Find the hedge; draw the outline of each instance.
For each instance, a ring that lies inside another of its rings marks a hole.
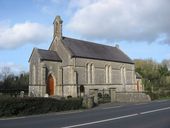
[[[70,110],[74,110],[82,108],[82,99],[78,98],[73,98],[65,100],[65,99],[58,100],[53,98],[3,98],[1,99],[0,100],[0,117],[18,116],[23,116],[27,115],[40,114],[51,112],[56,112]]]
[[[159,91],[161,92],[158,91],[156,92],[147,92],[147,93],[151,98],[151,100],[154,100],[166,98],[170,97],[170,91],[165,92],[167,91]]]

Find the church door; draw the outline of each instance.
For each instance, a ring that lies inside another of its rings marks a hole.
[[[54,95],[54,80],[51,74],[48,76],[47,92],[49,95],[50,96]]]

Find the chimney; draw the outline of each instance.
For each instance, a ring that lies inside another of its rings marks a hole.
[[[54,22],[53,21],[54,27],[54,31],[53,38],[57,38],[59,41],[62,37],[62,22],[63,22],[61,18],[59,17],[61,16],[56,16]]]
[[[117,44],[114,46],[119,49],[119,45]]]

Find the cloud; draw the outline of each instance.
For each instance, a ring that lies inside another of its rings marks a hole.
[[[97,1],[95,0],[86,0],[82,1],[72,0],[68,3],[68,8],[72,9],[70,8],[74,9],[75,8],[81,9],[79,8],[83,8],[90,5],[91,4],[95,3]]]
[[[5,24],[1,22],[0,25],[0,49],[6,49],[19,47],[25,44],[29,43],[36,44],[43,43],[49,39],[51,38],[52,32],[52,27],[47,26],[37,23],[31,22],[19,23],[12,26],[8,25],[10,24]]]
[[[19,64],[17,64],[13,62],[5,62],[7,63],[0,62],[0,73],[1,75],[1,71],[5,68],[8,67],[9,69],[9,73],[12,74],[16,74],[17,75],[24,71],[28,71],[24,68],[25,67]]]
[[[121,41],[125,40],[133,42],[134,41],[141,42],[145,41],[146,42],[153,42],[155,41],[169,43],[170,39],[170,16],[169,18],[170,12],[170,7],[169,9],[170,1],[168,0],[142,0],[138,1],[134,0],[93,0],[90,4],[88,0],[88,2],[83,4],[76,3],[78,4],[74,7],[78,6],[76,11],[71,19],[67,25],[67,29],[84,37],[88,38],[101,39]]]

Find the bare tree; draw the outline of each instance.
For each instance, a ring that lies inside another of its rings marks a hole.
[[[4,66],[1,70],[1,76],[4,81],[11,73],[11,68],[7,66]]]
[[[170,59],[164,59],[162,62],[162,64],[167,66],[169,71],[170,69]]]
[[[0,72],[0,81],[4,80],[3,79],[3,76]]]

